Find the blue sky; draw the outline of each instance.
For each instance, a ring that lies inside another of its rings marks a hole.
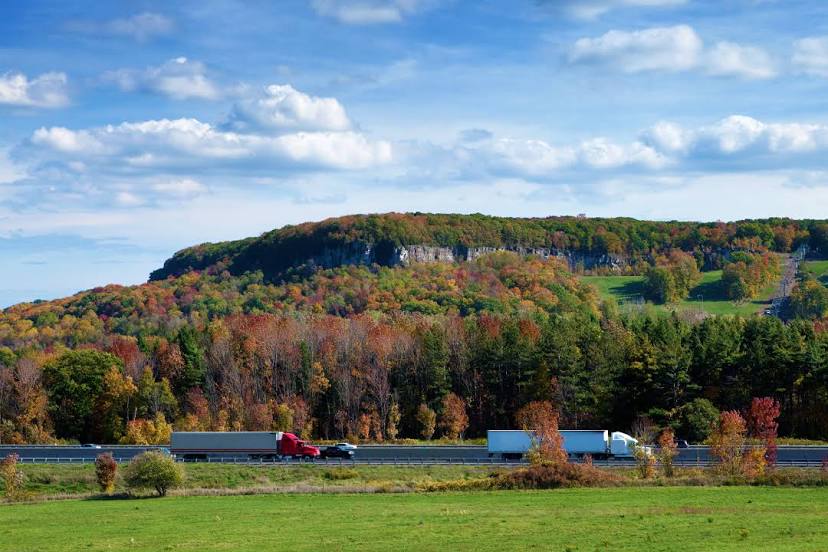
[[[105,283],[137,284],[176,250],[195,243],[245,237],[287,224],[358,212],[412,211],[473,212],[516,216],[577,215],[706,220],[775,216],[826,218],[828,191],[828,3],[818,0],[353,0],[65,2],[34,0],[4,4],[0,27],[0,307],[27,300],[57,297]]]

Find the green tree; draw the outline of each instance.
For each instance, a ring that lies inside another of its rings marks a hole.
[[[184,480],[184,473],[182,467],[173,460],[169,455],[155,451],[148,451],[133,458],[124,470],[124,480],[129,488],[136,489],[154,489],[160,497],[166,496],[168,490],[180,487]]]
[[[184,364],[182,372],[176,382],[175,389],[179,396],[183,396],[190,389],[199,387],[203,385],[206,371],[205,364],[204,353],[200,343],[199,336],[195,329],[190,326],[185,326],[179,332],[177,341],[183,358]]]
[[[48,410],[55,425],[55,430],[58,437],[91,441],[97,440],[103,436],[102,420],[96,414],[96,405],[100,400],[104,390],[104,377],[112,367],[121,372],[123,368],[121,360],[111,354],[93,350],[79,350],[66,352],[57,358],[45,364],[43,368],[43,380],[48,396]]]
[[[792,291],[790,298],[790,305],[793,315],[798,318],[809,319],[817,319],[825,317],[828,312],[828,289],[819,282],[811,278],[808,278],[798,283]]]
[[[719,418],[719,411],[709,400],[702,398],[697,398],[681,406],[677,409],[674,417],[678,423],[678,435],[694,443],[702,443],[707,439]]]

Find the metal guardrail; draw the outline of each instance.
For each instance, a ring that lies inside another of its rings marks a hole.
[[[236,457],[221,457],[199,460],[175,459],[179,463],[212,464],[233,464],[251,466],[280,466],[284,467],[315,466],[350,467],[361,466],[436,466],[459,465],[473,467],[515,467],[528,465],[527,460],[504,460],[497,458],[403,458],[354,460],[334,459],[304,460],[267,460]],[[19,460],[20,464],[94,464],[95,458],[26,457]],[[810,460],[806,458],[800,460],[776,461],[776,467],[805,468],[823,468],[823,462],[819,460]],[[637,464],[632,460],[617,460],[593,460],[593,466],[605,468],[632,468]],[[677,459],[673,464],[678,467],[708,467],[716,464],[716,461],[696,459]],[[130,458],[116,456],[115,460],[120,463],[128,463]]]

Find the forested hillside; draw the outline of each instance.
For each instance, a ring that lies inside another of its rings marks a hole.
[[[165,265],[170,275],[191,266],[201,269],[131,287],[105,286],[59,300],[14,306],[0,313],[0,436],[3,442],[48,441],[58,438],[86,441],[164,442],[172,426],[189,429],[292,430],[307,437],[392,439],[401,437],[478,436],[487,429],[513,427],[515,411],[531,400],[550,400],[559,408],[563,427],[627,429],[644,415],[657,424],[673,424],[681,436],[700,441],[719,409],[745,409],[753,396],[774,396],[782,403],[781,434],[828,439],[828,335],[819,314],[786,325],[771,317],[685,317],[652,310],[621,310],[571,273],[567,258],[481,250],[474,260],[394,264],[356,262],[329,268],[304,263],[331,244],[368,244],[373,252],[387,239],[393,246],[420,245],[537,249],[565,244],[569,251],[611,247],[614,253],[657,259],[663,274],[682,281],[672,267],[703,261],[713,251],[754,255],[761,250],[785,251],[805,242],[819,250],[827,236],[824,223],[783,220],[720,224],[666,223],[568,218],[530,220],[432,215],[393,215],[339,219],[277,230],[260,238],[184,250]]]
[[[479,215],[393,214],[357,215],[286,227],[266,233],[254,239],[200,245],[178,252],[150,277],[154,281],[193,270],[226,269],[236,275],[260,269],[267,280],[279,280],[292,270],[318,266],[329,268],[343,264],[405,264],[409,250],[417,254],[417,246],[445,249],[433,252],[467,259],[470,250],[498,248],[562,256],[571,260],[571,269],[582,263],[589,268],[647,265],[658,255],[677,249],[694,254],[705,270],[721,268],[723,258],[729,251],[762,248],[778,252],[789,252],[803,244],[810,244],[814,250],[828,250],[828,224],[824,221],[798,221],[787,219],[749,220],[729,223],[659,222],[620,218],[608,219],[570,217],[528,218],[510,218]]]

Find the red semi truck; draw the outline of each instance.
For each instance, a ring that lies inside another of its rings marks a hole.
[[[177,458],[188,460],[203,460],[222,457],[227,458],[270,459],[297,458],[310,459],[319,458],[320,452],[318,448],[307,444],[292,433],[282,432],[173,432],[171,440],[170,452]]]

